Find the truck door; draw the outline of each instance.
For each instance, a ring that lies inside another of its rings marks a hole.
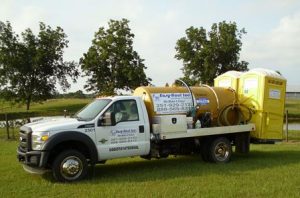
[[[125,100],[120,100],[116,101],[103,113],[101,117],[110,114],[115,117],[115,125],[104,126],[101,122],[96,123],[96,133],[97,147],[100,160],[110,159],[114,158],[132,156],[145,155],[148,150],[147,145],[149,148],[149,140],[146,140],[145,123],[143,113],[138,102],[134,99],[127,99]]]

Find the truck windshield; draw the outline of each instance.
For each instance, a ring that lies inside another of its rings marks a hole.
[[[110,99],[97,99],[87,105],[73,116],[73,117],[79,119],[77,120],[82,120],[86,121],[94,119],[111,101]]]

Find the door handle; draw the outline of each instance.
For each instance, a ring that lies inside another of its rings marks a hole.
[[[139,127],[139,133],[144,133],[144,127],[145,126],[141,125]]]

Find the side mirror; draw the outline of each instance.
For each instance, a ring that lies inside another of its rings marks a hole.
[[[103,116],[102,115],[98,121],[98,126],[112,126],[116,125],[115,114],[114,112],[106,112]]]

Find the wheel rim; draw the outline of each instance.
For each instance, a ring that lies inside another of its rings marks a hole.
[[[228,145],[222,142],[223,143],[218,143],[215,148],[215,153],[214,151],[215,156],[218,161],[225,161],[228,157],[230,152],[229,149]]]
[[[78,157],[74,156],[70,156],[66,158],[62,161],[60,168],[60,172],[63,178],[64,178],[67,180],[74,180],[78,178],[81,174],[83,170],[83,166],[82,162]]]

